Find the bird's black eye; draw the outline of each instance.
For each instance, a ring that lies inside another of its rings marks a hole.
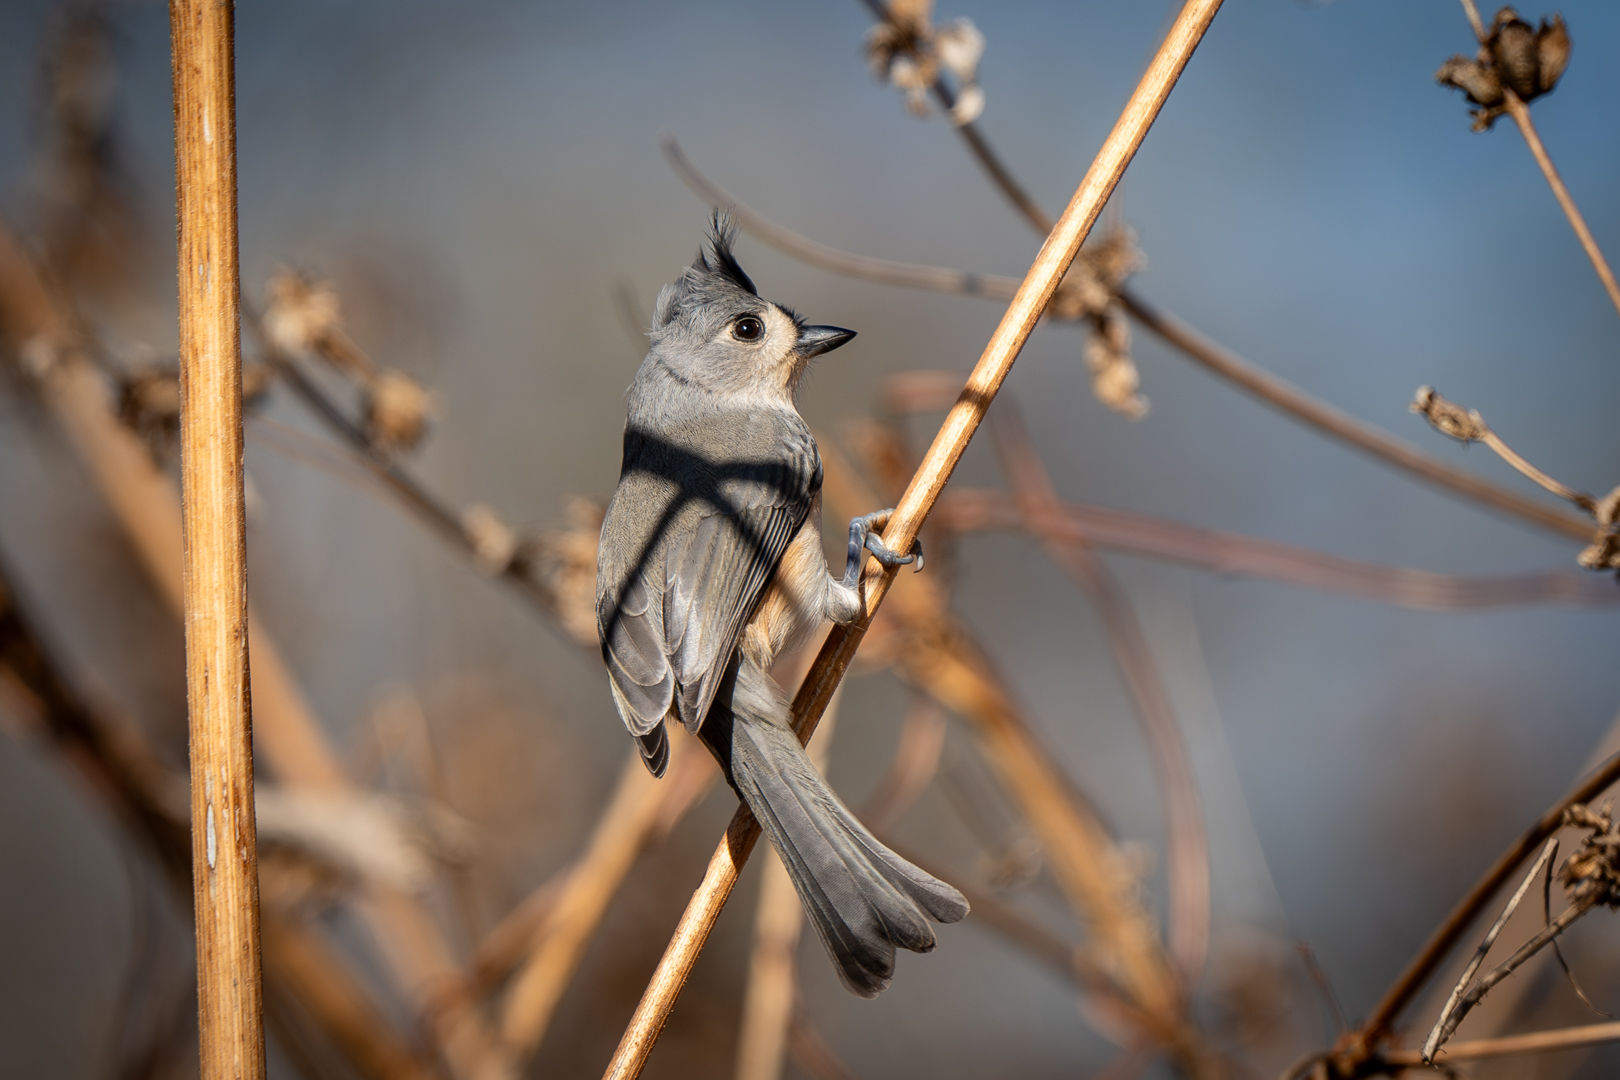
[[[752,316],[745,316],[735,321],[733,325],[733,334],[738,340],[750,342],[758,340],[764,334],[764,323],[759,319]]]

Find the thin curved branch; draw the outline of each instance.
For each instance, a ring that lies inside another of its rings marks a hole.
[[[1169,947],[1185,986],[1196,986],[1209,948],[1211,887],[1207,831],[1191,758],[1164,680],[1132,604],[1119,580],[1081,537],[1052,542],[1040,534],[1049,557],[1087,593],[1104,624],[1124,687],[1133,705],[1154,772],[1165,817],[1167,874],[1170,894],[1168,929]],[[1013,485],[1020,510],[1028,517],[1050,515],[1061,508],[1055,488],[1013,400],[1004,398],[992,422],[992,436],[1005,474]]]
[[[1087,504],[1064,504],[1048,511],[1022,512],[1013,494],[985,489],[959,489],[945,498],[930,519],[939,527],[963,532],[980,530],[1031,531],[1063,543],[1087,542],[1095,546],[1180,563],[1216,573],[1246,576],[1420,610],[1463,611],[1536,604],[1558,604],[1579,607],[1608,607],[1620,603],[1620,589],[1611,581],[1572,571],[1551,571],[1508,575],[1462,576],[1368,563],[1269,540],[1196,527],[1169,519]]]
[[[1586,541],[1592,536],[1590,523],[1434,459],[1390,435],[1323,402],[1219,346],[1123,288],[1117,293],[1121,305],[1132,318],[1195,362],[1302,423],[1451,492],[1559,534]],[[1018,284],[1011,278],[860,256],[813,241],[768,219],[739,202],[696,170],[673,138],[666,136],[660,143],[672,168],[698,197],[714,205],[728,207],[742,228],[792,257],[837,274],[892,285],[1002,300],[1011,299]]]

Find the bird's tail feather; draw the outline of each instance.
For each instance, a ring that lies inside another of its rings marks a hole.
[[[835,962],[846,987],[862,997],[872,997],[887,987],[892,979],[896,946],[921,953],[935,948],[935,937],[928,920],[953,923],[968,914],[968,903],[956,889],[917,868],[885,847],[853,816],[822,779],[789,726],[789,712],[774,684],[750,662],[742,661],[731,694],[720,693],[701,731],[710,744],[729,743],[721,757],[734,787],[751,808],[783,862],[822,941]]]

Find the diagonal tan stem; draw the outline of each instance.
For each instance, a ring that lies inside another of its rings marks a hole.
[[[1187,0],[1116,124],[1051,235],[1047,238],[884,532],[885,544],[907,551],[1051,297],[1217,11],[1222,0]],[[740,807],[660,962],[604,1076],[624,1080],[639,1076],[697,957],[758,836],[759,827],[745,807]],[[889,571],[869,571],[862,580],[866,610],[852,625],[833,630],[793,703],[800,739],[807,739],[829,703],[894,575]]]
[[[1517,125],[1531,152],[1570,223],[1581,245],[1591,262],[1612,303],[1620,311],[1620,285],[1578,208],[1556,169],[1535,128],[1528,105],[1510,89],[1504,88],[1505,106]]]

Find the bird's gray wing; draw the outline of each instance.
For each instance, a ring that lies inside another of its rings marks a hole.
[[[625,477],[605,517],[598,559],[597,618],[601,647],[618,711],[631,733],[640,738],[658,729],[673,701],[676,680],[667,660],[663,627],[662,565],[664,546],[655,529],[670,503],[669,486],[641,477]]]
[[[597,623],[617,707],[629,730],[646,744],[672,707],[689,730],[696,730],[707,711],[742,632],[778,562],[807,515],[821,484],[821,464],[810,432],[796,415],[764,410],[752,413],[710,415],[669,435],[627,429],[621,481],[605,518],[598,564]]]
[[[708,710],[747,620],[751,617],[770,578],[810,510],[821,484],[821,464],[811,435],[797,416],[754,416],[729,421],[722,444],[731,446],[731,459],[717,462],[711,484],[696,494],[697,519],[671,546],[666,555],[663,624],[669,659],[676,681],[675,705],[685,726],[695,732]]]

